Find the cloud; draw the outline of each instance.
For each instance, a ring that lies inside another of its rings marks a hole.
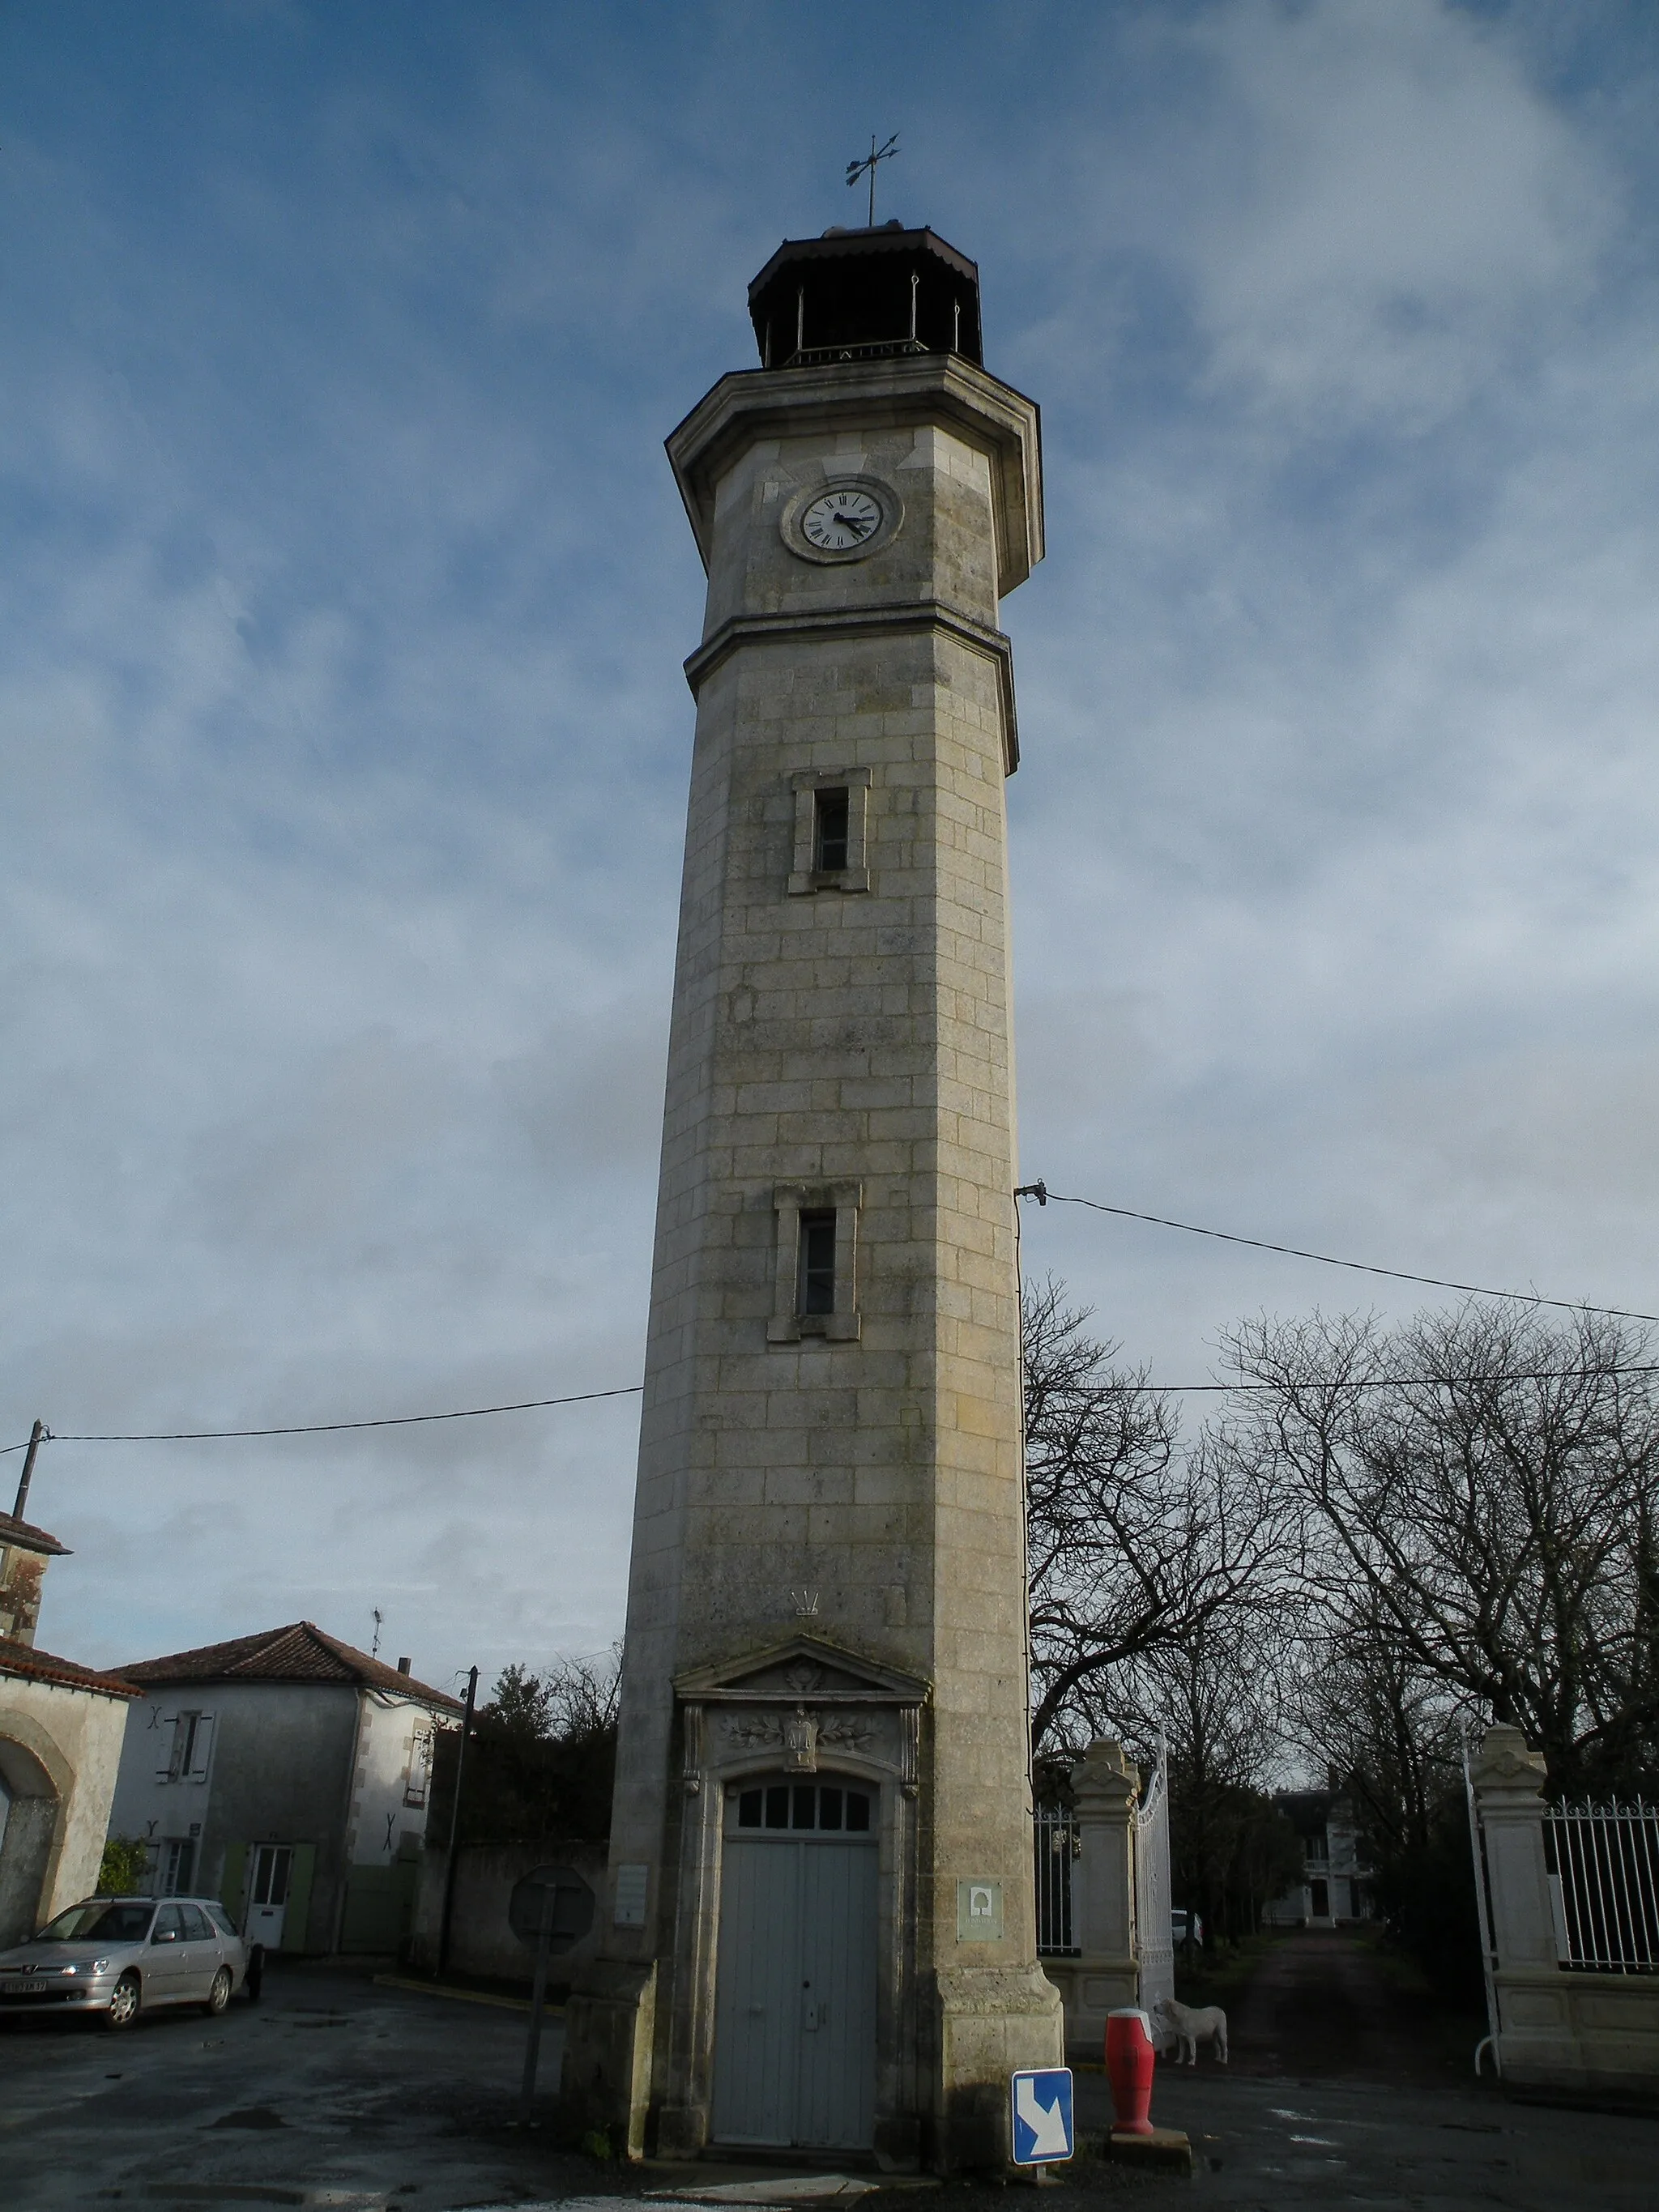
[[[1325,0],[1309,7],[1252,0],[1206,15],[1189,37],[1215,72],[1219,126],[1199,193],[1188,174],[1188,217],[1170,239],[1220,381],[1250,392],[1260,405],[1297,411],[1306,429],[1383,420],[1420,428],[1469,402],[1504,359],[1565,323],[1589,298],[1616,212],[1616,191],[1594,148],[1544,96],[1500,27],[1428,0]]]
[[[993,364],[1043,402],[1050,558],[1014,600],[1025,763],[1012,789],[1024,1164],[1056,1186],[1394,1264],[1650,1303],[1654,1147],[1643,1113],[1654,1019],[1654,418],[1653,188],[1629,124],[1655,71],[1635,19],[1346,0],[1241,5],[890,11],[881,25],[750,9],[428,10],[407,37],[372,9],[209,9],[128,42],[73,7],[11,28],[0,189],[9,243],[0,421],[0,1161],[9,1216],[0,1362],[9,1433],[358,1418],[633,1381],[640,1369],[691,714],[678,662],[697,635],[702,581],[659,441],[718,373],[749,361],[743,288],[777,239],[842,217],[841,118],[906,89],[896,196],[981,258]],[[47,1582],[47,1640],[92,1659],[172,1649],[306,1613],[363,1642],[373,1604],[428,1675],[606,1644],[622,1611],[637,1407],[598,1407],[301,1443],[52,1449],[36,1503],[76,1549]],[[1027,1261],[1063,1268],[1133,1358],[1192,1380],[1234,1312],[1331,1295],[1297,1266],[1048,1210],[1026,1224]]]

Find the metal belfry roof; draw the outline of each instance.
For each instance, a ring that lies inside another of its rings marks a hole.
[[[902,353],[954,352],[979,365],[982,361],[977,264],[930,230],[891,222],[872,230],[833,228],[817,239],[784,241],[748,289],[750,312],[763,367],[813,366],[839,359],[878,358]]]

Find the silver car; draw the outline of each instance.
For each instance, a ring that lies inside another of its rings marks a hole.
[[[94,1897],[64,1911],[31,1940],[0,1952],[0,2014],[88,2012],[101,2014],[111,2029],[130,2027],[143,2008],[198,2002],[216,2015],[247,1980],[251,1950],[217,1899]]]

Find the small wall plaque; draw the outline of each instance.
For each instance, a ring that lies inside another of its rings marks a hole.
[[[648,1869],[645,1864],[622,1864],[617,1867],[616,1875],[614,1923],[617,1927],[644,1927],[646,1921]]]
[[[980,1879],[959,1880],[957,1888],[959,1942],[1000,1942],[1004,1933],[1002,1885],[998,1881]]]

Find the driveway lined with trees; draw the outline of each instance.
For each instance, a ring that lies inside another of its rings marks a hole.
[[[1633,1321],[1483,1298],[1390,1328],[1367,1315],[1246,1322],[1223,1340],[1234,1392],[1219,1414],[1186,1432],[1174,1401],[1117,1358],[1053,1278],[1026,1288],[1025,1339],[1034,1735],[1040,1776],[1057,1777],[1094,1734],[1118,1735],[1146,1763],[1162,1735],[1169,1755],[1176,1901],[1203,1910],[1212,1931],[1243,1933],[1297,1870],[1300,1856],[1267,1792],[1288,1768],[1338,1778],[1363,1818],[1379,1910],[1460,1996],[1471,1987],[1474,1912],[1461,1770],[1461,1731],[1496,1720],[1519,1724],[1546,1754],[1553,1790],[1565,1796],[1651,1796],[1659,1778],[1659,1404],[1651,1338]]]

